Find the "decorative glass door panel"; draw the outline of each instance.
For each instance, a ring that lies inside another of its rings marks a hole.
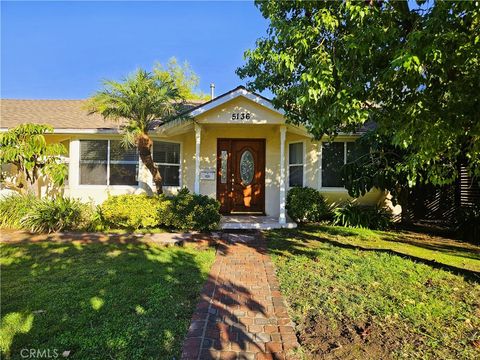
[[[260,213],[264,213],[265,206],[264,203],[265,198],[264,194],[265,184],[265,139],[218,139],[217,148],[217,198],[221,204],[221,212],[225,214]]]

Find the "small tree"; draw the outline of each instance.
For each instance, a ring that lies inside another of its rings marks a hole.
[[[151,73],[140,69],[120,82],[114,81],[105,81],[103,90],[99,91],[88,100],[86,107],[90,114],[97,113],[101,114],[104,118],[119,122],[126,121],[122,126],[125,146],[137,146],[141,160],[151,173],[156,187],[156,192],[160,195],[163,191],[162,186],[163,180],[158,168],[153,160],[152,153],[153,142],[148,133],[155,128],[159,120],[165,122],[177,115],[184,102],[179,90],[171,80],[160,76],[158,72]]]
[[[11,129],[4,133],[0,134],[0,163],[2,166],[2,173],[0,179],[1,183],[6,187],[21,193],[26,193],[28,189],[27,184],[34,185],[41,176],[47,177],[50,182],[57,186],[62,186],[67,175],[68,169],[66,164],[62,163],[60,156],[65,155],[66,151],[65,147],[60,143],[47,144],[44,134],[53,132],[53,128],[48,125],[26,123]],[[9,164],[15,166],[16,172],[13,176],[9,176],[3,172],[3,166]]]

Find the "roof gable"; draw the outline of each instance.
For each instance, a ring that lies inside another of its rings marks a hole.
[[[206,112],[221,106],[230,101],[238,98],[243,97],[260,105],[267,108],[272,111],[280,115],[284,116],[284,111],[281,109],[276,109],[273,105],[270,100],[258,94],[248,91],[244,86],[240,86],[213,99],[190,110],[185,114],[191,117],[196,117]]]

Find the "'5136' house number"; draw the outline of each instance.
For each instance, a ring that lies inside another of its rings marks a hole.
[[[232,113],[231,119],[234,120],[250,120],[251,118],[251,113],[247,112],[241,112],[237,113]]]

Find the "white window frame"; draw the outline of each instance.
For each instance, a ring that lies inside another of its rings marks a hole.
[[[168,191],[177,190],[181,189],[183,185],[183,171],[182,167],[183,161],[183,142],[181,141],[166,140],[161,138],[152,138],[153,143],[152,148],[152,157],[153,159],[153,154],[155,142],[161,142],[179,144],[179,164],[169,163],[154,163],[157,165],[175,166],[179,166],[179,186],[165,185],[164,184],[163,189]],[[156,184],[153,182],[153,178],[150,174],[151,181],[150,179],[150,184],[154,190]],[[138,160],[141,161],[141,159]]]
[[[347,190],[345,186],[339,187],[324,187],[323,184],[323,144],[325,143],[329,143],[329,141],[320,141],[319,144],[318,154],[319,164],[319,190],[326,192],[347,192]],[[352,142],[353,142],[357,139],[350,141],[345,140],[337,141],[332,141],[342,143],[344,144],[343,161],[344,166],[347,162],[347,143]]]
[[[286,153],[286,157],[285,162],[286,160],[287,176],[286,181],[287,189],[290,189],[290,166],[298,166],[302,165],[303,167],[302,182],[302,187],[305,187],[306,181],[306,144],[305,140],[301,140],[297,141],[290,141],[286,143],[287,150]],[[290,155],[290,145],[293,144],[299,144],[297,143],[302,143],[303,154],[302,158],[303,164],[291,164],[289,163]]]
[[[110,158],[110,141],[120,141],[120,139],[109,139],[83,138],[78,140],[78,188],[104,188],[106,187],[119,189],[122,188],[128,188],[126,189],[137,188],[139,185],[139,161],[121,161],[117,160],[111,161]],[[81,153],[81,141],[107,141],[107,180],[106,184],[81,184],[81,176],[80,165],[82,164]],[[133,165],[133,164],[137,165],[137,169],[136,178],[137,182],[136,184],[128,185],[124,184],[120,185],[110,185],[110,164],[123,164],[127,165],[129,164]]]

